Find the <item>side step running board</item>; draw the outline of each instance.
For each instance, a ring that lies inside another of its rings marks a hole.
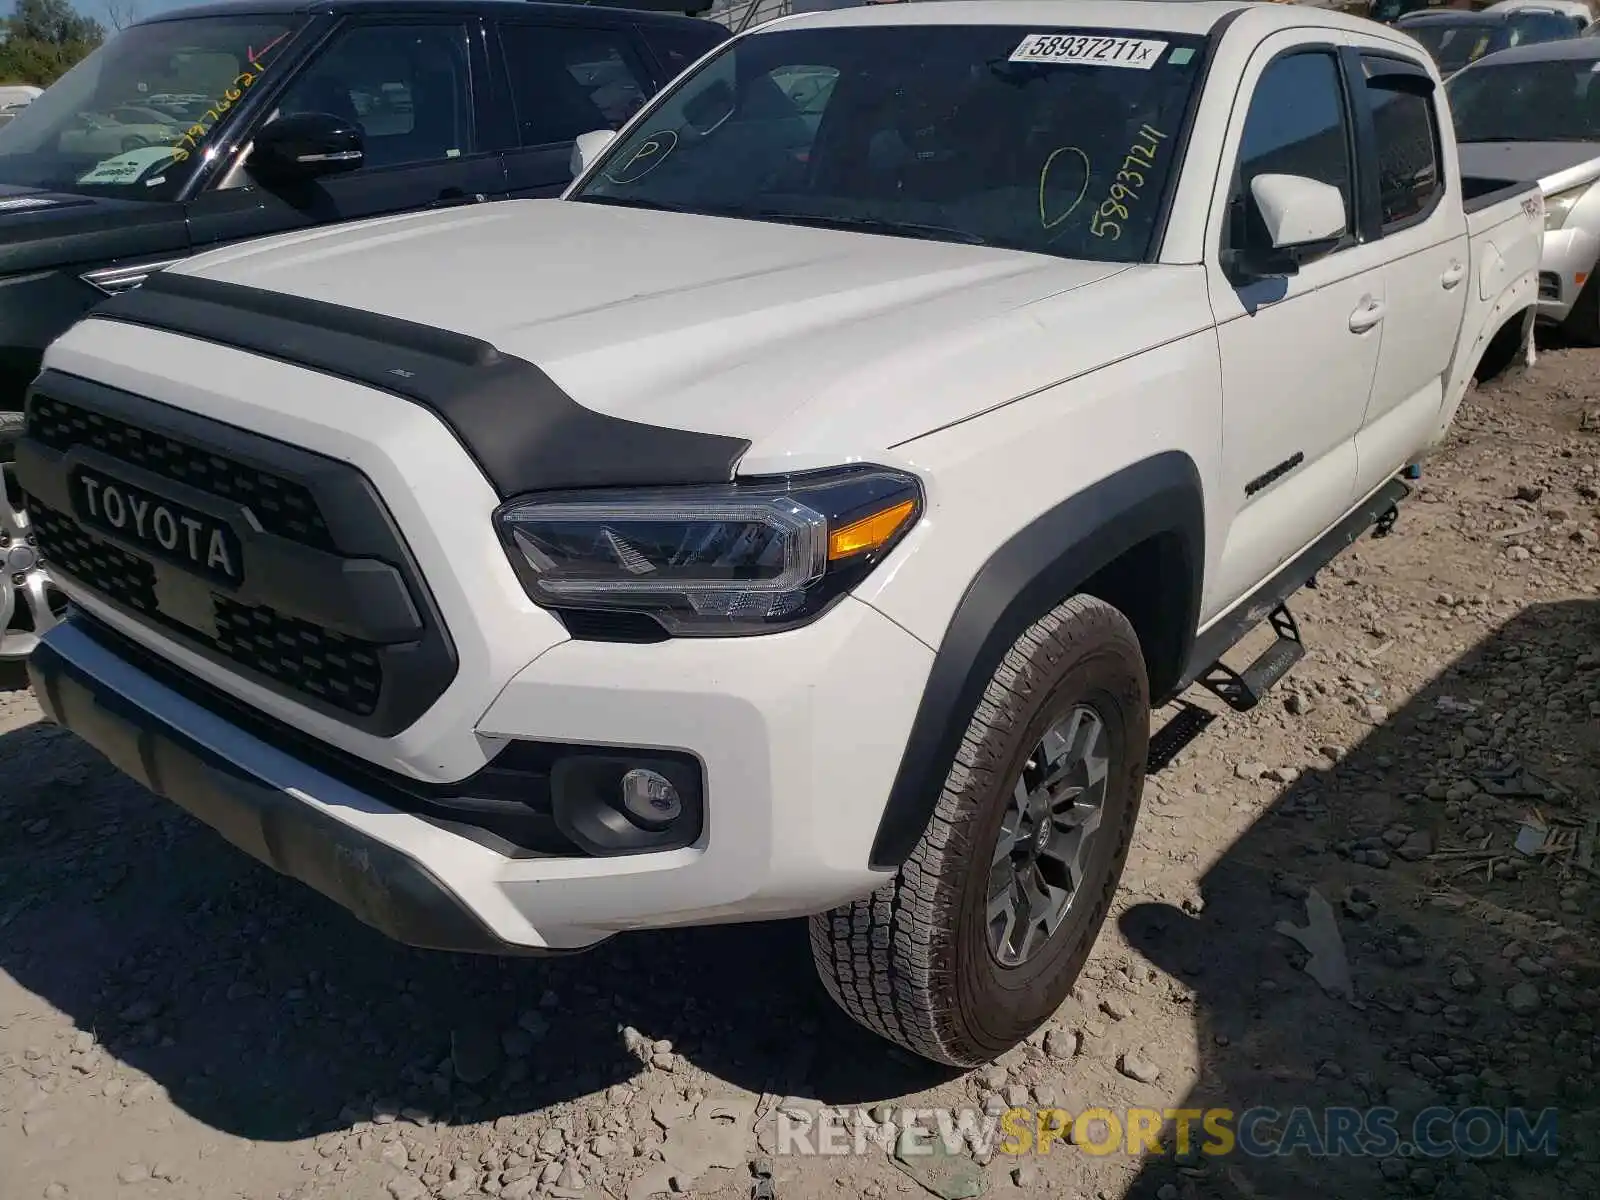
[[[1283,606],[1300,588],[1312,582],[1319,571],[1370,529],[1376,537],[1386,535],[1394,526],[1399,504],[1411,491],[1403,480],[1393,477],[1304,552],[1284,565],[1264,584],[1195,638],[1184,672],[1171,690],[1155,699],[1162,703],[1173,701],[1190,685],[1200,681],[1237,709],[1250,695],[1256,697],[1241,706],[1247,709],[1305,653],[1297,630]],[[1229,678],[1214,674],[1223,656],[1266,618],[1271,620],[1279,636],[1273,647],[1242,673],[1226,671]]]
[[[1277,635],[1273,643],[1240,673],[1218,660],[1196,681],[1236,711],[1248,711],[1258,703],[1264,694],[1304,657],[1305,649],[1296,622],[1286,605],[1281,604],[1267,617]]]

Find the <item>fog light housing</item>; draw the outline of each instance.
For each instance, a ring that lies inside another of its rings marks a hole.
[[[630,753],[572,753],[553,762],[550,774],[551,811],[559,831],[587,854],[602,856],[664,851],[692,845],[699,839],[703,825],[702,770],[698,761],[683,753],[642,750]]]

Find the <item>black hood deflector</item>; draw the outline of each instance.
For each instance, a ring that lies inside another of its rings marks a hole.
[[[751,442],[746,439],[654,426],[604,414],[580,405],[535,364],[501,352],[490,343],[458,333],[332,303],[184,274],[159,272],[135,289],[115,295],[95,308],[91,315],[202,339],[336,376],[402,397],[428,408],[453,432],[503,500],[527,492],[591,487],[705,484],[729,481]]]

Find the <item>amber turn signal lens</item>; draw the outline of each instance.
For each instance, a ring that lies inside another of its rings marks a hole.
[[[915,510],[915,500],[906,499],[880,512],[829,533],[827,558],[830,562],[854,556],[878,548],[893,538]]]

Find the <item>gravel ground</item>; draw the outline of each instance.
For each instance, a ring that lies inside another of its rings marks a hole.
[[[1362,541],[1297,602],[1308,659],[1252,714],[1226,714],[1150,784],[1122,901],[1076,991],[1048,1030],[992,1068],[956,1077],[890,1051],[835,1013],[812,975],[801,923],[624,937],[577,958],[504,962],[417,952],[388,943],[312,893],[270,874],[43,722],[28,693],[0,683],[0,1179],[0,1199],[153,1197],[162,1200],[582,1196],[639,1200],[659,1189],[703,1197],[946,1196],[1159,1197],[1579,1197],[1600,1195],[1594,1020],[1600,1002],[1592,827],[1600,797],[1600,352],[1557,350],[1469,397],[1447,452],[1433,462],[1391,537]],[[840,1158],[775,1154],[780,1115],[845,1104],[881,1120],[898,1107],[1210,1107],[1390,1105],[1402,1112],[1471,1104],[1561,1108],[1557,1159],[1092,1154],[1070,1145],[1043,1156],[959,1155],[921,1166],[880,1147]],[[1330,913],[1344,948],[1315,955],[1281,931]],[[1520,855],[1510,845],[1525,819],[1545,822],[1548,854]]]

